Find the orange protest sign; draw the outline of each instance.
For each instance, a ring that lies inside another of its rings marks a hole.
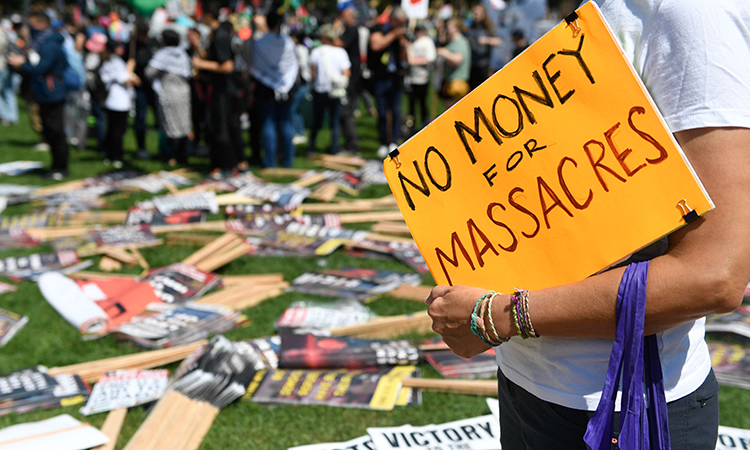
[[[516,287],[538,289],[577,281],[596,273],[685,224],[683,208],[695,209],[687,219],[713,209],[713,204],[631,65],[627,61],[595,4],[590,1],[578,10],[575,22],[559,24],[519,56],[399,148],[397,157],[384,161],[385,175],[411,232],[438,284],[462,284],[510,292]]]

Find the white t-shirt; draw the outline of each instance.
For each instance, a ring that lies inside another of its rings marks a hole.
[[[129,111],[132,106],[132,99],[134,95],[134,89],[129,86],[124,86],[129,78],[125,61],[121,58],[117,56],[111,56],[108,60],[103,63],[99,70],[102,81],[106,87],[108,94],[104,105],[106,109],[114,111]]]
[[[704,0],[596,0],[628,59],[634,66],[673,132],[705,127],[750,127],[750,19],[750,3],[746,0],[723,0],[707,8]],[[612,339],[542,338],[523,340],[515,338],[497,349],[498,362],[506,377],[541,399],[575,409],[594,411],[597,407],[606,376],[612,345]],[[677,326],[657,335],[664,378],[666,401],[671,402],[692,393],[703,383],[711,368],[710,356],[704,338],[705,318]]]
[[[314,91],[320,93],[328,93],[331,89],[331,82],[327,74],[328,71],[333,76],[340,75],[346,70],[351,68],[351,63],[347,53],[343,48],[326,45],[322,45],[312,50],[310,57],[310,65],[315,68],[315,74],[313,82]]]
[[[413,85],[425,85],[429,83],[430,68],[431,64],[436,60],[437,56],[435,45],[433,41],[430,37],[425,35],[415,40],[411,47],[411,56],[416,57],[425,57],[429,64],[421,65],[414,64],[410,65],[410,80]]]

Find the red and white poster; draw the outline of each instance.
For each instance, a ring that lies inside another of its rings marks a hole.
[[[401,6],[406,15],[408,19],[426,19],[428,16],[429,0],[402,0]]]

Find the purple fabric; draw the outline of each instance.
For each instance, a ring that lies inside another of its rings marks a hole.
[[[621,375],[623,380],[618,448],[624,450],[669,450],[670,445],[667,409],[656,336],[652,335],[644,338],[644,330],[647,280],[649,260],[629,265],[624,274],[618,291],[617,304],[616,335],[599,406],[588,424],[584,439],[589,450],[608,450],[612,448],[613,426],[615,411],[615,402]],[[644,381],[648,399],[644,399]]]

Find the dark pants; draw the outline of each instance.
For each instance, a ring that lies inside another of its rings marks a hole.
[[[51,169],[57,171],[62,171],[67,170],[69,151],[65,132],[63,115],[65,102],[63,101],[57,103],[39,104],[39,111],[42,124],[42,133],[45,140],[50,146],[52,161]]]
[[[209,141],[211,161],[213,168],[229,171],[238,163],[236,159],[238,151],[235,147],[238,143],[238,135],[240,142],[242,132],[240,118],[241,110],[237,108],[236,99],[228,94],[214,90],[211,95],[211,102],[209,124],[209,133],[207,137]]]
[[[308,153],[314,153],[317,134],[322,127],[323,121],[326,111],[328,112],[328,121],[331,133],[331,141],[330,154],[337,154],[339,149],[340,129],[341,99],[336,98],[330,98],[327,93],[313,92],[313,110],[314,112],[312,125],[310,131]]]
[[[146,91],[142,89],[136,89],[135,104],[135,116],[133,126],[136,136],[137,145],[139,150],[145,150],[146,133],[146,123],[147,109],[149,102],[148,95]]]
[[[583,440],[587,425],[594,412],[572,409],[541,400],[509,380],[498,369],[498,380],[501,438],[502,450],[586,450],[587,447]],[[671,445],[671,450],[715,450],[719,423],[718,384],[712,370],[700,388],[691,394],[678,400],[668,403],[668,411]],[[619,429],[619,412],[615,417],[615,430]],[[613,450],[618,446],[613,445]]]
[[[183,165],[187,165],[188,161],[188,139],[187,137],[168,139],[169,145],[173,153],[175,159],[177,163]]]
[[[127,127],[128,111],[117,111],[106,109],[108,125],[107,128],[106,143],[105,148],[108,159],[112,161],[123,161],[123,137]]]
[[[417,130],[427,125],[429,121],[429,114],[426,103],[428,84],[420,85],[414,84],[411,86],[412,90],[409,96],[409,115],[414,119],[414,128]],[[417,122],[417,118],[416,111],[418,105],[420,112],[420,122]]]
[[[355,112],[359,107],[359,97],[360,85],[358,77],[352,76],[350,80],[350,84],[347,88],[347,98],[345,104],[342,104],[340,119],[343,135],[343,145],[346,150],[356,152],[360,151],[356,129],[355,120]]]
[[[106,132],[105,115],[103,107],[100,103],[92,99],[91,104],[91,112],[95,120],[95,125],[94,125],[97,142],[97,151],[104,152],[105,148]]]
[[[400,82],[394,77],[389,77],[382,80],[375,80],[373,83],[373,94],[375,98],[378,115],[378,128],[380,143],[382,145],[387,145],[390,143],[397,143],[400,136],[401,108],[402,98],[402,88]],[[390,140],[387,128],[387,114],[390,110],[392,117]]]

